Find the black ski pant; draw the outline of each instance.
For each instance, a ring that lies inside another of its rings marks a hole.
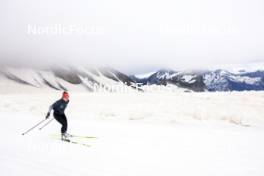
[[[66,114],[59,114],[54,112],[54,114],[53,114],[55,119],[62,125],[61,129],[61,133],[66,133],[67,131],[68,124],[67,123],[67,119],[65,115]]]

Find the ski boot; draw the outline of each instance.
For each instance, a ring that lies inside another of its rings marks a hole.
[[[62,133],[61,136],[61,140],[63,141],[70,142],[69,135],[66,133]]]

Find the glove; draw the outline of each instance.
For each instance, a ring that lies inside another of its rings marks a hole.
[[[50,115],[50,112],[48,112],[46,116],[46,119],[48,119]]]

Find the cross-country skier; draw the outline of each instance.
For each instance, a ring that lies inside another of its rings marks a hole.
[[[62,98],[57,101],[51,105],[48,112],[46,116],[46,119],[49,118],[50,114],[52,110],[54,111],[53,114],[54,118],[62,125],[61,130],[61,139],[65,141],[69,141],[67,131],[67,127],[68,125],[66,116],[64,112],[69,102],[69,96],[68,92],[64,91],[62,95]]]

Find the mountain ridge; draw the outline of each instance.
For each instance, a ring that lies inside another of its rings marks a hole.
[[[156,72],[148,77],[149,78],[140,79],[135,76],[131,77],[135,81],[144,85],[151,85],[155,84],[160,85],[167,85],[168,83],[176,85],[183,88],[187,88],[194,91],[233,91],[256,90],[264,90],[264,71],[258,70],[253,72],[249,72],[233,73],[227,70],[223,69],[210,70],[196,71],[174,71],[170,69],[168,70],[161,69]]]
[[[264,71],[258,70],[254,72],[247,72],[233,73],[227,70],[223,69],[197,71],[177,71],[170,69],[162,69],[142,78],[138,78],[135,74],[129,76],[115,69],[108,67],[102,67],[94,68],[83,66],[66,66],[43,68],[20,67],[2,66],[0,70],[1,80],[2,84],[1,85],[4,89],[5,83],[5,79],[16,83],[37,88],[44,88],[44,87],[56,90],[69,90],[82,89],[91,92],[96,91],[96,88],[100,87],[110,91],[112,86],[122,86],[143,91],[142,87],[150,85],[159,85],[164,86],[171,85],[197,92],[210,91],[229,91],[264,90]]]

